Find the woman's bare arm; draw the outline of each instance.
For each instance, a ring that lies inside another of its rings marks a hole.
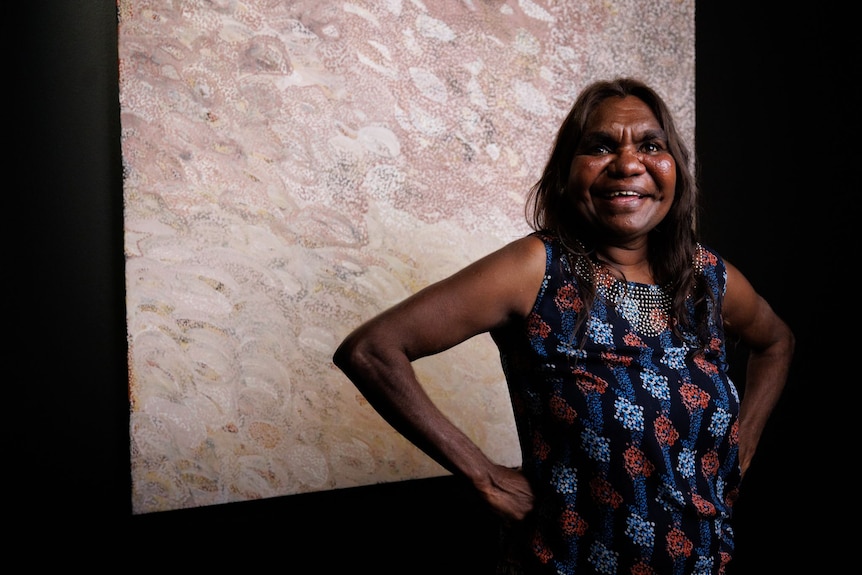
[[[350,379],[378,412],[398,431],[453,474],[467,478],[499,514],[516,519],[522,518],[532,506],[532,494],[526,481],[520,473],[495,464],[434,404],[418,380],[411,362],[422,357],[442,352],[476,335],[502,325],[513,317],[529,314],[545,273],[545,252],[543,243],[535,237],[526,237],[509,244],[449,277],[429,286],[366,322],[348,335],[335,352],[333,361]]]
[[[757,293],[746,278],[732,265],[725,261],[728,271],[727,292],[723,306],[724,323],[728,333],[738,336],[749,350],[743,397],[740,414],[739,439],[739,452],[740,468],[743,475],[750,465],[766,423],[781,395],[789,373],[795,344],[795,338],[789,327],[773,310],[766,300]]]

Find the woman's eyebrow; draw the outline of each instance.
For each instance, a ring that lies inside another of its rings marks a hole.
[[[616,138],[609,132],[599,130],[584,133],[581,139],[581,145],[610,144],[616,143]]]
[[[640,140],[660,140],[667,141],[668,137],[665,131],[659,128],[645,130],[641,135]]]
[[[585,132],[582,136],[581,140],[577,148],[580,150],[589,148],[598,145],[604,145],[612,147],[618,144],[617,138],[610,132],[602,130],[594,130],[596,131]],[[668,140],[666,132],[660,128],[650,128],[637,135],[637,142],[658,141],[666,143]]]

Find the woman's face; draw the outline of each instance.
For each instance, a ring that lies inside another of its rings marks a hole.
[[[645,238],[647,233],[662,221],[670,209],[675,194],[676,176],[675,161],[668,149],[667,138],[657,119],[647,105],[637,97],[608,97],[594,110],[587,124],[580,144],[572,161],[567,193],[582,217],[606,240],[619,244]]]

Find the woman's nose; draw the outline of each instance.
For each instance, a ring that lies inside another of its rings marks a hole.
[[[623,148],[616,156],[610,165],[610,170],[612,174],[618,177],[625,177],[642,173],[646,170],[643,161],[643,156],[638,151]]]

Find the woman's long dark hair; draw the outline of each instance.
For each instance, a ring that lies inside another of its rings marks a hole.
[[[599,105],[607,98],[633,96],[643,101],[652,111],[666,135],[669,151],[676,163],[676,187],[672,206],[663,221],[648,234],[648,260],[656,283],[664,287],[671,296],[671,326],[679,336],[683,332],[696,334],[701,345],[706,345],[708,313],[705,300],[710,295],[703,282],[698,282],[694,261],[698,238],[696,233],[697,189],[692,155],[679,133],[667,105],[658,93],[640,80],[630,77],[591,83],[581,92],[560,128],[541,178],[531,188],[527,199],[526,212],[528,222],[534,230],[548,232],[558,237],[573,258],[590,259],[592,231],[584,225],[566,195],[572,160],[581,142],[588,120]],[[579,286],[589,309],[595,296],[592,278],[584,277]],[[692,296],[697,312],[694,326],[686,312],[686,300]]]

